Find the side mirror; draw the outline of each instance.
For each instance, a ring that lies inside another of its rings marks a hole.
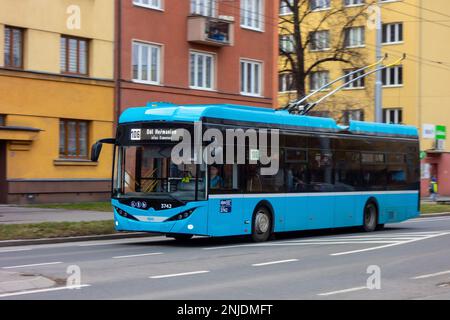
[[[94,162],[98,162],[98,160],[100,156],[103,145],[101,142],[97,142],[92,146],[91,153],[91,161]]]
[[[94,162],[98,162],[98,160],[100,156],[103,145],[104,144],[116,144],[116,140],[114,139],[103,139],[98,141],[92,146],[91,151],[91,161]]]

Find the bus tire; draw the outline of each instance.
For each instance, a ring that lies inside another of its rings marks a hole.
[[[366,204],[366,205],[364,209],[363,216],[363,230],[366,232],[372,232],[376,230],[378,225],[378,210],[376,204],[371,201]]]
[[[263,242],[267,241],[270,237],[272,233],[272,215],[268,208],[264,206],[259,206],[255,211],[253,215],[252,228],[252,240],[255,242]]]
[[[193,235],[185,234],[178,234],[174,235],[167,235],[167,237],[172,238],[177,241],[183,242],[181,241],[187,241],[193,238]]]

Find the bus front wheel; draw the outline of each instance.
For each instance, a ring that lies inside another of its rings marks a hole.
[[[272,231],[272,216],[269,210],[265,207],[261,205],[255,212],[253,216],[252,231],[252,237],[253,241],[258,242],[263,242],[268,240],[271,235]]]
[[[364,209],[363,224],[363,230],[366,232],[371,232],[375,231],[378,225],[377,226],[378,218],[378,211],[376,205],[372,202],[368,202],[370,203],[367,203]]]

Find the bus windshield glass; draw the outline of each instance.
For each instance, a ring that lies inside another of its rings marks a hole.
[[[172,162],[171,157],[171,151],[173,146],[161,144],[160,145],[126,146],[119,147],[116,163],[114,189],[113,196],[117,198],[129,198],[138,197],[167,199],[171,198],[183,202],[190,201],[205,200],[205,191],[206,171],[203,166],[195,164],[182,164],[178,165]]]

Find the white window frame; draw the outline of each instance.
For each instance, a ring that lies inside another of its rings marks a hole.
[[[216,1],[218,0],[190,0],[191,2],[191,6],[190,11],[191,9],[191,14],[195,14],[210,17],[217,17],[217,6]],[[208,14],[208,11],[211,11],[212,15]]]
[[[189,53],[189,86],[191,89],[200,90],[215,91],[216,75],[216,56],[214,53],[206,52],[191,50]],[[198,57],[201,57],[203,61],[203,70],[202,80],[203,86],[198,86]],[[206,59],[211,57],[211,68],[210,73],[211,85],[210,87],[206,86],[206,82],[207,77],[206,70]],[[192,79],[192,67],[191,60],[193,54],[195,56],[194,69],[194,79]],[[193,80],[194,86],[192,83]]]
[[[313,72],[309,75],[310,79],[309,84],[310,88],[310,91],[314,91],[320,88],[324,85],[329,82],[330,76],[330,72],[327,70],[320,70],[322,71],[317,71]],[[315,77],[321,75],[326,75],[326,79],[316,79]],[[312,86],[313,81],[315,82],[315,86]]]
[[[344,87],[344,90],[348,90],[363,89],[365,88],[365,78],[361,78],[351,83]],[[355,79],[364,74],[364,71],[361,71],[357,73],[352,75],[347,75],[350,73],[355,71],[355,69],[347,69],[349,70],[344,70],[344,75],[346,75],[345,79],[344,77],[344,82],[349,82],[347,81]],[[360,82],[364,82],[364,85],[362,86],[356,84],[360,83],[362,83]]]
[[[133,5],[141,7],[151,9],[163,11],[163,0],[133,0]],[[154,5],[152,4],[153,1],[154,1],[158,4]],[[148,1],[150,3],[146,4],[144,3],[144,1]]]
[[[398,107],[391,107],[389,108],[383,108],[383,115],[384,123],[389,124],[399,124],[403,123],[403,109]],[[394,118],[392,122],[390,120],[390,114],[393,110],[394,112]],[[400,112],[402,115],[402,120],[400,123]]]
[[[289,53],[293,53],[295,51],[294,44],[294,36],[292,35],[280,35],[280,48],[284,51]]]
[[[295,92],[294,88],[292,88],[292,87],[294,83],[294,74],[292,73],[282,73],[280,74],[279,75],[279,80],[280,84],[279,93],[284,93]],[[291,86],[290,90],[289,88],[289,83]]]
[[[241,0],[241,11],[240,9],[241,15],[240,22],[241,28],[257,31],[264,32],[264,25],[265,21],[264,16],[265,12],[264,7],[265,9],[265,0]],[[249,17],[251,22],[249,24],[248,22]],[[255,7],[257,8],[255,12]]]
[[[365,4],[365,0],[350,0],[343,0],[345,8],[346,7],[356,7],[361,6]],[[347,1],[350,3],[348,4],[347,5]]]
[[[386,23],[382,25],[382,33],[385,26],[386,28],[386,42],[382,42],[383,45],[398,44],[399,44],[403,43],[404,35],[404,26],[402,22],[397,22],[395,23]],[[391,28],[395,28],[395,40],[391,39]],[[400,36],[400,26],[402,26],[402,40],[399,40]]]
[[[365,32],[365,28],[362,26],[357,26],[353,27],[350,27],[345,30],[345,40],[346,42],[345,47],[348,48],[360,48],[365,47],[365,37],[366,39]],[[355,35],[357,35],[356,40],[358,40],[358,44],[353,44],[355,39]],[[358,31],[360,32],[355,32]]]
[[[162,65],[162,60],[163,48],[161,44],[151,43],[139,40],[132,40],[131,61],[131,77],[133,82],[137,83],[155,85],[161,85]],[[148,47],[148,55],[147,59],[148,67],[148,73],[147,71],[148,79],[146,80],[142,79],[142,47]],[[152,49],[156,48],[157,50],[157,59],[156,57],[157,65],[156,80],[151,80],[151,76],[152,68],[151,70],[152,53]],[[133,71],[134,63],[134,49],[135,45],[139,45],[138,62],[138,76],[137,80],[134,76],[134,69]]]
[[[281,16],[285,16],[293,14],[293,12],[286,6],[284,2],[281,2],[280,5],[280,10],[279,15]],[[288,1],[291,5],[293,4],[293,0],[288,0]]]
[[[382,81],[383,79],[383,75],[384,71],[386,75],[386,84],[383,83],[383,87],[401,87],[403,86],[405,77],[404,76],[404,70],[403,65],[399,65],[401,66],[396,66],[387,68],[382,71]],[[395,79],[395,83],[390,83],[391,75],[392,72],[394,72]],[[400,84],[399,77],[399,70],[402,69],[402,81]]]
[[[309,0],[308,6],[309,5],[311,11],[315,12],[317,11],[321,11],[330,10],[331,8],[331,0]],[[311,4],[311,2],[312,2],[314,1],[317,5],[318,2],[327,2],[327,6],[317,6],[316,10],[315,8],[314,10]]]
[[[309,48],[311,52],[324,51],[330,50],[330,34],[329,30],[319,30],[310,33],[310,44]],[[319,48],[323,39],[321,39],[321,34],[326,34],[326,42],[327,46],[323,48]],[[313,44],[315,47],[317,48],[313,48]]]
[[[263,95],[264,73],[264,63],[261,61],[243,58],[240,61],[240,93],[245,96],[262,97]],[[248,88],[247,73],[248,75],[248,65],[251,65],[251,71],[254,73],[251,77],[251,83],[250,85],[252,89],[250,92],[241,90]],[[255,70],[256,66],[259,66],[259,79],[255,79]],[[258,83],[258,91],[254,90],[255,88],[255,83]],[[245,64],[246,68],[243,68],[243,64]]]

